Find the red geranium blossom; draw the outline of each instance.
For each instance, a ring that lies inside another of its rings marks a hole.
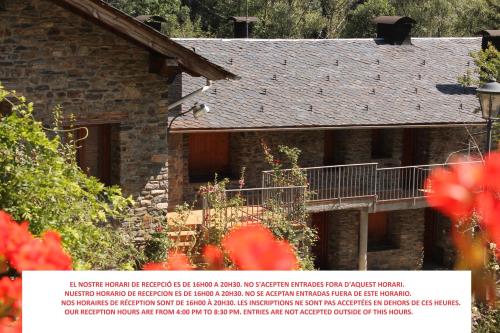
[[[239,270],[298,270],[298,262],[292,247],[288,242],[276,240],[270,230],[259,224],[254,224],[233,229],[224,239],[222,243],[223,247],[228,253],[231,260]]]
[[[223,270],[224,268],[224,255],[222,251],[218,248],[217,247],[212,245],[207,245],[209,246],[206,246],[203,252],[203,256],[205,261],[208,265],[208,269],[211,270]]]
[[[61,239],[58,233],[52,232],[46,232],[41,239],[35,237],[29,232],[27,221],[20,224],[14,221],[10,215],[0,210],[0,273],[4,275],[14,271],[12,275],[17,276],[21,276],[23,270],[67,270],[71,269],[71,257],[65,253],[61,246]],[[22,333],[22,279],[19,277],[12,277],[4,276],[0,281],[0,333]]]
[[[427,199],[431,206],[435,206],[446,215],[452,218],[465,218],[470,216],[474,208],[475,202],[475,194],[481,186],[483,178],[483,168],[482,164],[476,163],[465,163],[463,164],[454,164],[449,170],[442,168],[435,169],[427,180],[425,186],[428,193]]]
[[[143,266],[143,270],[192,270],[193,268],[192,264],[190,263],[189,259],[185,254],[176,252],[171,252],[168,254],[168,258],[166,262],[158,263],[149,263]]]
[[[10,263],[13,268],[20,272],[26,270],[71,270],[72,264],[71,257],[66,254],[62,249],[61,244],[61,239],[59,234],[54,232],[46,232],[41,239],[33,238],[21,245],[16,252],[12,254]]]
[[[440,168],[433,170],[425,185],[428,194],[427,199],[430,205],[435,207],[450,218],[456,223],[460,222],[467,223],[474,212],[479,218],[479,222],[486,240],[493,243],[500,244],[500,202],[499,198],[500,190],[500,152],[492,153],[485,159],[485,163],[469,163],[453,164],[450,169]],[[456,247],[465,251],[468,243],[461,241],[457,241],[458,236],[454,238]]]

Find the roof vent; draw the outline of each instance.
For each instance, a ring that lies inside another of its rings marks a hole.
[[[234,23],[234,38],[252,38],[253,34],[253,29],[256,21],[257,23],[259,18],[255,17],[239,17],[235,16],[230,18]]]
[[[486,49],[489,42],[491,42],[496,49],[500,51],[500,30],[483,30],[478,33],[479,34],[483,35],[482,42],[482,49],[484,50]]]
[[[137,20],[147,25],[160,32],[162,31],[162,23],[167,23],[166,19],[160,16],[154,15],[143,15],[135,17]]]
[[[411,37],[410,35],[412,26],[417,22],[409,17],[395,16],[379,16],[375,18],[374,17],[373,22],[377,24],[377,38],[382,39],[385,44],[398,45],[411,45]]]

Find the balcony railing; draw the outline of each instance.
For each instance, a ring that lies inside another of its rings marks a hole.
[[[297,171],[299,171],[307,181],[309,193],[307,202],[340,200],[371,197],[376,201],[388,201],[421,198],[425,196],[424,187],[425,181],[433,169],[439,167],[449,167],[455,163],[385,168],[379,168],[377,163],[369,163],[365,164],[358,164],[304,168],[297,170],[287,169],[278,171],[263,171],[262,186],[266,187],[283,186],[297,180]],[[461,162],[462,163],[483,163],[479,161]]]
[[[224,221],[227,225],[244,224],[249,224],[257,222],[264,222],[268,219],[280,217],[289,221],[300,219],[300,215],[303,211],[305,206],[305,200],[306,186],[289,186],[287,187],[255,188],[251,189],[244,189],[226,190],[216,196],[207,196],[203,203],[203,208],[204,222],[208,224],[212,220]]]

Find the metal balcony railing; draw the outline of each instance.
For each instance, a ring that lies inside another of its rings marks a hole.
[[[203,213],[205,223],[215,219],[224,221],[227,225],[242,224],[249,224],[257,222],[264,222],[268,219],[279,216],[289,221],[293,221],[299,216],[305,205],[305,200],[306,186],[290,186],[286,187],[276,187],[226,190],[221,193],[217,197],[209,195],[203,202]]]
[[[372,197],[376,201],[388,201],[420,198],[425,196],[424,187],[425,181],[433,169],[439,167],[445,168],[457,163],[438,164],[385,168],[379,168],[377,163],[369,163],[365,164],[358,164],[302,168],[298,170],[287,169],[276,171],[264,171],[262,177],[262,187],[284,186],[302,177],[307,180],[309,194],[307,198],[308,202],[350,199]],[[480,161],[460,162],[463,163],[483,163]]]

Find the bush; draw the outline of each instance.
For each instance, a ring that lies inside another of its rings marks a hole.
[[[57,125],[51,129],[44,128],[33,116],[33,104],[0,86],[0,103],[12,106],[12,111],[0,118],[0,207],[11,214],[17,220],[30,220],[30,232],[40,236],[45,230],[55,230],[61,233],[64,248],[73,256],[75,269],[132,269],[138,255],[128,234],[123,229],[115,227],[123,218],[132,200],[122,197],[119,187],[106,187],[95,178],[87,176],[77,165],[74,142],[71,142],[71,130],[61,130]],[[69,142],[63,142],[60,133],[68,133]]]

